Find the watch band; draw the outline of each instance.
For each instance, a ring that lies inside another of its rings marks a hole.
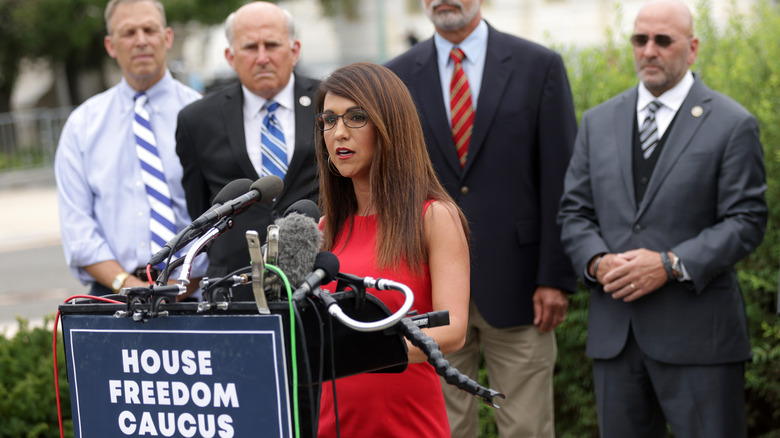
[[[676,279],[675,278],[673,272],[670,258],[667,251],[661,251],[660,254],[663,266],[667,274],[668,280]]]
[[[598,267],[604,256],[604,254],[600,254],[595,260],[593,266],[593,273],[592,277],[598,282],[598,278],[597,274],[598,270]]]
[[[112,289],[115,293],[119,293],[126,280],[130,275],[128,272],[121,272],[113,279],[112,284]]]

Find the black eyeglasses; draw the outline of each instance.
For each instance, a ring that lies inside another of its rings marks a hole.
[[[341,115],[337,115],[333,113],[321,113],[316,116],[317,128],[322,131],[327,131],[335,127],[340,117],[343,121],[344,125],[350,128],[360,128],[366,125],[368,121],[368,117],[365,111],[361,109],[353,109]]]
[[[664,48],[668,47],[676,41],[671,36],[663,34],[656,34],[652,39],[657,46]],[[644,47],[648,43],[651,38],[645,34],[635,34],[631,36],[631,40],[632,44],[636,47]]]

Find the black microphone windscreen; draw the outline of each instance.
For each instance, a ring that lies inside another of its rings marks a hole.
[[[336,255],[328,251],[324,251],[317,254],[314,263],[314,270],[321,269],[328,274],[323,279],[321,283],[323,285],[331,282],[338,275],[340,267],[340,263]]]
[[[322,239],[322,235],[314,219],[298,213],[292,213],[287,216],[277,219],[275,223],[279,229],[279,237],[277,263],[278,268],[282,270],[289,280],[291,287],[295,288],[302,283],[306,276],[313,271],[315,258],[320,250]]]
[[[215,196],[212,204],[223,204],[248,192],[251,188],[253,184],[253,180],[246,178],[234,180],[225,185]]]
[[[257,200],[258,205],[270,202],[280,194],[284,186],[282,179],[274,175],[267,175],[259,179],[251,184],[250,190],[256,190],[260,193],[260,197]]]
[[[320,211],[316,203],[308,199],[302,199],[295,202],[285,211],[284,216],[287,216],[292,213],[298,213],[311,218],[318,222],[320,218]]]

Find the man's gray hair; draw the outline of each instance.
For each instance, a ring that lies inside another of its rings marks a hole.
[[[228,43],[229,50],[233,50],[234,29],[233,28],[236,12],[232,12],[227,18],[225,22],[225,33]],[[291,45],[293,45],[295,40],[295,26],[294,19],[291,13],[285,9],[280,8],[284,14],[286,18],[287,24],[288,35]]]
[[[161,14],[162,18],[163,26],[167,28],[167,23],[166,16],[163,4],[157,0],[111,0],[106,7],[104,17],[106,24],[106,30],[108,35],[112,35],[112,30],[110,26],[110,20],[117,6],[121,4],[130,3],[134,3],[142,1],[148,1],[152,3],[157,7]]]

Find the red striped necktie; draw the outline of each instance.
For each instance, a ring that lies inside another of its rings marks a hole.
[[[465,56],[464,52],[459,48],[453,48],[449,56],[454,62],[453,74],[450,86],[450,106],[453,138],[456,148],[458,157],[461,167],[465,165],[467,153],[471,137],[474,118],[474,111],[469,83],[461,64]]]

